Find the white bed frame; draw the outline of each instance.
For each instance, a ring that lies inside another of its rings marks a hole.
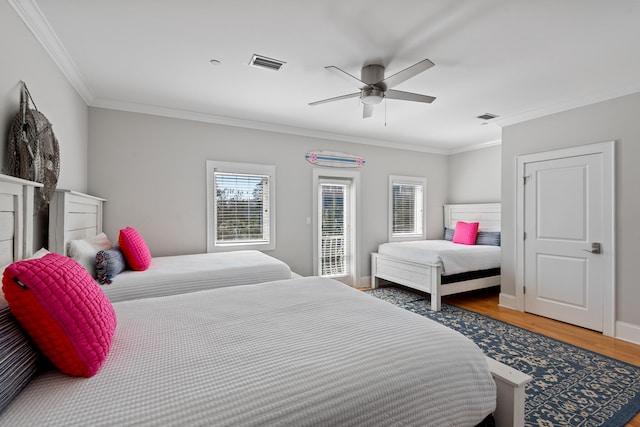
[[[15,261],[27,258],[33,254],[34,233],[33,225],[35,188],[44,186],[43,184],[0,174],[0,266],[5,266]]]
[[[78,239],[82,239],[95,236],[103,231],[103,210],[105,199],[74,191],[60,189],[56,190],[50,204],[49,217],[49,251],[67,255],[67,241]]]
[[[66,255],[66,243],[70,240],[91,237],[102,232],[103,209],[104,199],[81,193],[65,190],[57,190],[50,209],[49,250]],[[487,357],[487,362],[497,386],[497,408],[494,414],[497,426],[514,426],[518,427],[524,425],[524,413],[525,385],[533,378],[506,365]],[[459,220],[468,220],[472,219],[461,209],[449,209],[445,208],[445,213],[449,219],[445,220],[445,224],[454,224]],[[488,218],[482,221],[485,230],[499,230],[499,205],[497,205],[497,223],[494,223],[496,217],[495,212],[488,214],[495,219]],[[477,214],[471,210],[474,219]]]
[[[371,253],[371,263],[372,267],[371,278],[372,289],[378,287],[380,278],[385,280],[431,294],[431,310],[437,311],[441,310],[441,297],[448,295],[496,286],[500,284],[501,275],[499,275],[457,282],[442,285],[441,281],[442,271],[441,265],[409,261],[376,253]],[[444,226],[448,228],[454,228],[458,221],[470,222],[475,221],[479,222],[479,229],[483,231],[501,231],[501,206],[498,202],[488,204],[468,204],[444,205]]]

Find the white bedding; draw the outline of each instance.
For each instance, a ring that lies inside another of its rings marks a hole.
[[[501,250],[500,246],[478,245],[468,245],[458,244],[445,240],[419,240],[421,241],[393,242],[380,244],[378,250],[379,254],[414,262],[442,266],[442,275],[449,275],[472,271],[484,270],[501,267]]]
[[[243,285],[292,278],[292,273],[288,265],[281,261],[259,251],[248,250],[222,253],[208,253],[188,255],[159,257],[153,258],[149,269],[142,271],[126,270],[116,276],[110,285],[101,285],[103,290],[111,302],[125,301],[136,299],[172,295],[229,286]]]
[[[496,391],[485,358],[477,346],[462,335],[435,322],[377,299],[332,280],[313,277],[243,286],[230,287],[174,296],[114,303],[118,322],[111,351],[99,374],[89,379],[68,377],[57,372],[48,372],[35,378],[0,417],[0,425],[56,425],[79,426],[116,425],[157,426],[213,425],[217,426],[260,425],[409,425],[474,426],[495,409]]]

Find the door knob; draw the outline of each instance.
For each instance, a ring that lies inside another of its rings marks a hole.
[[[601,254],[601,243],[599,243],[595,242],[591,244],[591,249],[582,249],[585,251],[595,254]]]

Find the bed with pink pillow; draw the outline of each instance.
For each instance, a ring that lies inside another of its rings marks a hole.
[[[123,226],[117,236],[107,236],[102,230],[102,223],[104,199],[68,190],[56,190],[50,209],[49,250],[72,258],[84,267],[101,285],[102,289],[111,302],[123,301],[187,293],[216,288],[290,279],[293,275],[289,266],[282,261],[259,251],[251,250],[217,253],[205,253],[173,256],[153,257],[147,246],[142,232],[134,226]]]
[[[500,285],[501,250],[500,245],[500,204],[489,203],[483,204],[444,205],[444,235],[442,240],[424,240],[380,243],[377,253],[372,253],[372,287],[377,287],[383,280],[431,294],[431,310],[440,310],[442,296]]]

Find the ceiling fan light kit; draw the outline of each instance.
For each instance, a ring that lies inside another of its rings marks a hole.
[[[363,106],[363,118],[367,118],[371,116],[373,111],[373,105],[381,103],[384,98],[425,103],[432,103],[436,98],[431,96],[393,90],[391,88],[434,66],[434,63],[427,59],[425,59],[401,71],[386,78],[384,77],[385,67],[378,64],[372,64],[363,66],[361,70],[361,75],[360,79],[334,66],[328,66],[324,68],[328,70],[348,81],[353,85],[357,86],[360,92],[340,96],[313,102],[308,105],[314,106],[325,103],[351,98],[359,97]]]

